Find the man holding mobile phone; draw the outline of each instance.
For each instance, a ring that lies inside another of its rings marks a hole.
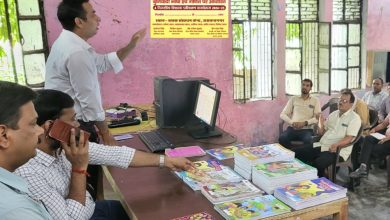
[[[102,139],[103,143],[107,145],[116,145],[116,142],[111,134],[105,121],[105,112],[103,108],[99,82],[98,77],[98,73],[103,73],[107,71],[113,70],[118,74],[123,68],[122,63],[129,54],[144,37],[146,32],[146,27],[134,33],[127,45],[115,52],[104,54],[99,54],[95,50],[87,41],[97,34],[101,20],[89,0],[64,0],[58,5],[57,16],[63,28],[62,32],[52,45],[51,50],[46,63],[45,89],[55,89],[69,94],[75,101],[76,117],[80,124],[81,128],[91,133],[90,141],[99,142],[99,134]],[[87,180],[96,188],[102,183],[97,174],[102,171],[99,167],[91,166],[88,171],[94,175]],[[101,188],[93,191],[93,197],[102,196],[96,190],[100,192]],[[95,127],[99,130],[98,134]]]
[[[31,89],[9,82],[0,81],[0,196],[0,217],[2,220],[21,219],[30,219],[43,220],[52,219],[42,203],[37,200],[33,200],[28,196],[29,192],[26,181],[13,173],[15,169],[26,163],[30,159],[36,155],[36,148],[38,141],[38,136],[43,133],[43,129],[36,124],[37,113],[32,102],[36,95]]]
[[[86,176],[89,175],[86,169],[88,164],[105,165],[123,168],[132,167],[157,166],[170,168],[172,170],[178,170],[189,169],[193,167],[192,163],[185,158],[171,158],[160,155],[138,151],[129,147],[123,146],[107,146],[91,142],[85,139],[82,130],[80,133],[80,138],[78,143],[76,143],[74,128],[72,131],[69,144],[64,142],[60,142],[48,136],[49,129],[54,120],[59,119],[66,123],[75,127],[80,126],[75,117],[76,114],[73,108],[74,102],[70,96],[62,92],[54,90],[40,90],[34,102],[38,115],[37,123],[44,129],[44,134],[39,136],[40,143],[38,145],[37,156],[15,172],[28,180],[32,198],[41,200],[43,202],[54,219],[100,219],[100,217],[105,217],[105,219],[128,219],[119,201],[100,201],[94,202],[90,194],[86,190]]]

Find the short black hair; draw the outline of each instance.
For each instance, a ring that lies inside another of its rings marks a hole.
[[[305,82],[309,82],[310,83],[310,87],[314,86],[313,85],[313,84],[312,80],[305,78],[307,79],[303,79],[302,82],[302,83]]]
[[[339,92],[343,95],[350,95],[350,103],[354,103],[355,101],[355,97],[351,89],[346,88],[344,89],[343,89]]]
[[[41,126],[44,123],[49,120],[54,120],[60,117],[62,114],[63,109],[68,108],[72,108],[74,105],[74,100],[67,94],[63,92],[55,90],[47,89],[37,91],[37,96],[35,100],[34,99],[34,104],[36,111],[38,115],[37,124]]]
[[[18,129],[18,125],[17,125],[21,115],[20,110],[21,107],[29,102],[34,100],[36,96],[35,92],[29,88],[25,86],[19,85],[15,83],[3,81],[0,81],[0,124],[3,124],[13,129]]]
[[[75,27],[75,18],[78,17],[84,19],[86,19],[86,12],[82,6],[83,3],[86,3],[90,1],[88,0],[63,0],[58,6],[57,14],[57,18],[58,18],[63,28],[70,31],[73,31]]]
[[[373,80],[380,80],[382,85],[384,84],[384,82],[382,78],[378,77]]]

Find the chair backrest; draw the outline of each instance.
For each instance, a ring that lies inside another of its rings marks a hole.
[[[340,152],[342,148],[353,145],[353,147],[351,152],[353,152],[356,145],[355,145],[360,139],[362,135],[363,130],[363,126],[361,125],[359,130],[356,136],[352,142],[344,146],[337,148],[336,155],[336,159],[331,166],[331,176],[328,178],[330,178],[332,182],[334,182],[336,178],[336,168],[342,166],[348,166],[351,170],[352,168],[352,163],[351,154],[349,157],[347,160],[347,161],[340,162]]]
[[[321,111],[323,111],[327,109],[329,106],[329,114],[336,110],[338,110],[338,108],[339,98],[330,98],[328,102],[321,107]]]
[[[375,109],[369,108],[369,116],[370,128],[372,128],[376,126],[378,122],[379,118],[378,116],[378,112]]]

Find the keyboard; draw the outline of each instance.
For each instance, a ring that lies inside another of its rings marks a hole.
[[[140,138],[146,145],[150,150],[152,152],[159,152],[163,151],[167,148],[174,148],[175,146],[162,135],[159,131],[156,130],[152,131],[139,133],[139,136]]]
[[[112,128],[121,127],[134,125],[138,125],[142,122],[138,119],[130,118],[126,118],[124,119],[123,119],[115,121],[111,121],[110,125],[109,123],[108,126],[110,128]]]

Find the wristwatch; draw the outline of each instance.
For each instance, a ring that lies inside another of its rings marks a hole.
[[[159,160],[159,166],[160,168],[164,167],[165,163],[165,155],[160,155]]]

